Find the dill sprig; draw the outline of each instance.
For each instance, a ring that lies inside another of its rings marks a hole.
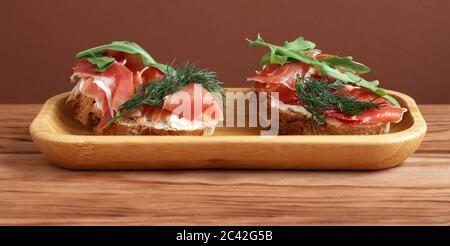
[[[197,69],[195,63],[186,62],[173,70],[167,70],[163,79],[158,81],[151,81],[145,85],[141,85],[130,99],[120,106],[118,110],[118,114],[108,121],[108,126],[109,125],[118,119],[126,115],[135,109],[142,105],[157,106],[162,106],[166,96],[173,94],[177,92],[186,86],[192,83],[196,83],[202,85],[203,88],[212,93],[217,93],[224,94],[224,89],[219,85],[223,83],[219,81],[215,72],[204,69]]]
[[[326,116],[325,111],[332,109],[337,110],[345,114],[352,115],[359,115],[369,109],[376,108],[380,108],[382,104],[358,100],[337,90],[345,85],[345,83],[341,81],[329,82],[329,81],[313,79],[304,79],[297,76],[297,95],[300,103],[304,106],[306,110],[312,114],[314,120],[320,125],[326,124]]]

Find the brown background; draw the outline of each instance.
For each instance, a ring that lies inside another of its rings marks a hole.
[[[380,80],[384,87],[402,91],[412,96],[420,103],[450,103],[449,89],[450,33],[450,0],[376,0],[366,1],[358,0],[336,1],[328,0],[302,1],[298,0],[272,1],[253,0],[241,1],[217,1],[213,0],[179,1],[90,1],[30,0],[26,1],[2,1],[0,12],[1,43],[0,48],[0,103],[30,103],[41,102],[54,94],[69,90],[71,86],[68,81],[75,60],[74,55],[78,51],[115,40],[131,40],[139,43],[160,62],[191,60],[216,71],[227,86],[246,86],[245,78],[258,68],[259,57],[264,53],[264,49],[248,49],[244,38],[249,37],[253,39],[259,31],[268,41],[277,42],[293,39],[300,35],[316,42],[319,48],[330,53],[349,55],[371,67],[372,71],[366,78]]]

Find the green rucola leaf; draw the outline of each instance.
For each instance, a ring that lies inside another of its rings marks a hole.
[[[288,62],[286,56],[281,56],[277,55],[273,52],[269,52],[271,53],[267,53],[261,58],[260,62],[262,66],[266,65],[267,64],[284,64]]]
[[[270,52],[265,54],[261,57],[260,63],[262,67],[263,66],[270,63],[271,59],[271,54]]]
[[[283,64],[287,62],[287,57],[285,56],[281,56],[276,54],[276,51],[271,48],[270,57],[270,63],[275,64]]]
[[[394,105],[400,107],[401,107],[400,105],[395,98],[387,94],[382,97],[384,98],[390,102]]]
[[[263,44],[265,44],[265,43],[260,34],[258,34],[257,39],[254,41],[251,40],[247,38],[246,40],[249,42],[249,47],[253,47],[258,46]],[[266,45],[262,45],[264,46]]]
[[[325,59],[321,59],[320,61],[325,63],[333,68],[341,68],[353,73],[365,73],[370,72],[370,69],[366,66],[360,63],[356,62],[354,62],[351,56],[341,57],[336,56],[334,57],[327,58]]]
[[[105,51],[109,50],[118,51],[130,54],[136,54],[141,56],[144,65],[149,66],[156,63],[156,61],[141,47],[137,44],[133,42],[125,41],[115,41],[110,44],[100,46],[93,48],[80,52],[76,56],[77,58],[88,57],[93,57],[102,56]]]
[[[291,42],[285,41],[285,43],[284,47],[290,50],[297,51],[311,50],[315,48],[315,44],[313,42],[305,40],[303,37],[300,37],[295,40]]]
[[[139,55],[141,58],[144,66],[154,67],[158,69],[165,74],[170,73],[174,74],[174,69],[168,65],[157,63],[142,47],[137,44],[133,42],[125,41],[115,41],[110,44],[103,45],[80,52],[75,56],[78,58],[86,58],[91,63],[97,65],[95,71],[105,71],[115,60],[114,58],[103,56],[104,52],[109,50],[123,52],[129,54],[135,55]]]
[[[275,45],[265,42],[259,33],[257,39],[253,41],[248,39],[247,40],[249,43],[249,47],[261,46],[269,48],[271,50],[270,55],[270,63],[274,62],[276,64],[283,64],[287,62],[288,58],[292,58],[296,60],[301,61],[307,64],[313,64],[316,59],[307,55],[305,51],[299,50],[295,50],[292,48],[300,42],[299,40],[296,44],[291,44],[289,48],[284,47]],[[284,63],[279,63],[284,60]],[[281,58],[283,56],[286,58]]]

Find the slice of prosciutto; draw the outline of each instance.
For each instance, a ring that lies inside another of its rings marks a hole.
[[[247,81],[253,82],[253,87],[259,91],[272,92],[278,92],[280,101],[287,104],[298,104],[298,100],[295,87],[296,75],[304,76],[309,68],[302,63],[288,63],[283,65],[275,64],[267,64],[262,71],[256,71],[257,75],[247,78]]]
[[[145,85],[151,82],[152,81],[158,81],[164,78],[164,74],[158,69],[154,67],[146,67],[141,70],[133,73],[133,83],[135,87],[136,88],[137,88],[141,85]]]
[[[400,122],[404,113],[406,109],[399,107],[393,105],[385,99],[377,95],[365,88],[358,87],[347,85],[338,90],[342,92],[343,96],[350,96],[360,101],[370,102],[380,104],[380,109],[375,108],[369,109],[365,111],[359,115],[347,115],[335,110],[330,110],[326,111],[326,114],[331,117],[338,119],[342,121],[350,122],[369,123],[378,123],[383,122],[396,123]]]
[[[184,118],[191,121],[197,120],[198,121],[206,121],[210,119],[215,121],[219,121],[223,120],[222,108],[219,103],[217,99],[214,95],[209,92],[199,84],[195,83],[191,83],[186,86],[177,92],[173,94],[166,97],[163,104],[162,109],[170,112],[176,115],[181,118]]]
[[[77,76],[83,78],[88,78],[99,88],[97,89],[93,89],[92,93],[97,93],[100,89],[105,95],[109,101],[109,105],[111,109],[116,110],[127,100],[133,95],[136,87],[133,81],[133,74],[127,67],[120,63],[114,62],[108,69],[103,72],[95,72],[95,65],[92,64],[84,60],[80,62],[75,66],[73,76]],[[93,96],[90,93],[85,91],[85,92],[89,94],[85,94]]]

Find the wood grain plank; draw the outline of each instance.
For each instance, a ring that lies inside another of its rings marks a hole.
[[[450,105],[419,105],[419,107],[427,124],[428,129],[423,141],[418,151],[416,152],[425,153],[450,153]]]
[[[35,154],[26,155],[0,154],[0,224],[14,225],[19,224],[69,224],[90,225],[94,224],[111,225],[210,225],[218,224],[235,225],[300,225],[305,224],[324,225],[342,224],[353,225],[380,224],[431,224],[448,225],[450,220],[450,154],[416,154],[399,167],[387,170],[367,172],[271,171],[221,170],[100,172],[90,171],[79,172],[62,169],[49,164],[43,155]]]
[[[2,104],[0,107],[0,153],[18,153],[22,154],[35,153],[39,153],[39,151],[33,143],[29,131],[29,127],[32,121],[39,111],[42,105],[38,104]]]

